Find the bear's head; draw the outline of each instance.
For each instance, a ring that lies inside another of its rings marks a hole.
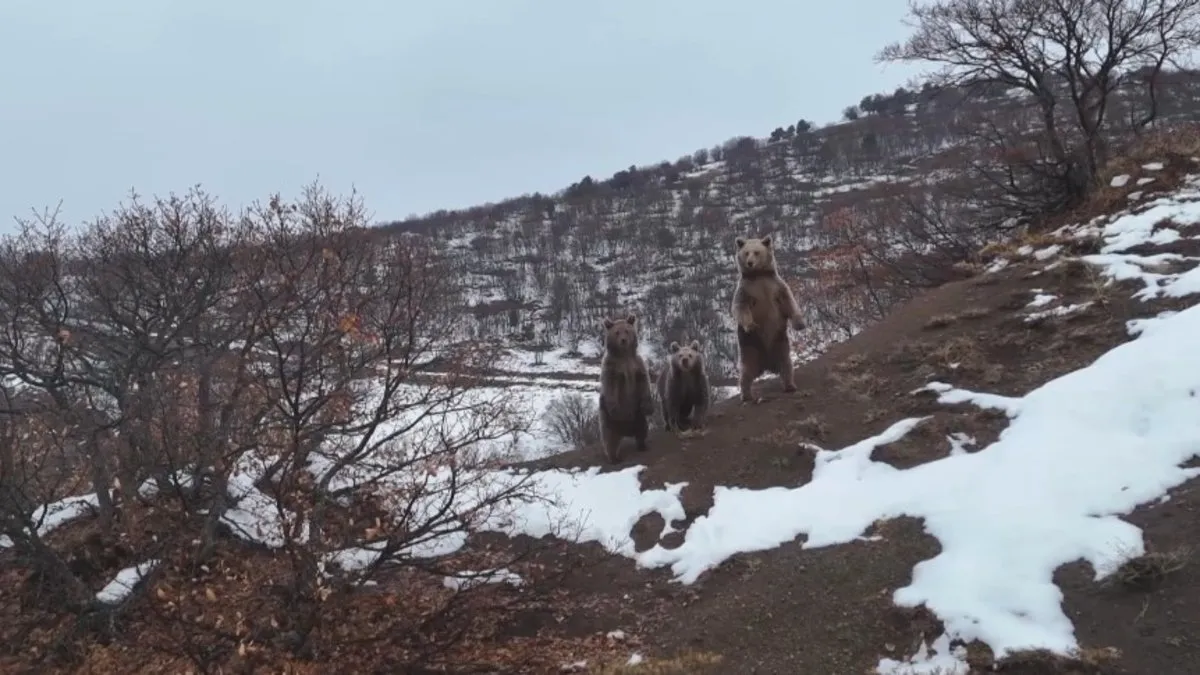
[[[703,369],[703,356],[701,352],[701,346],[698,340],[694,340],[685,345],[681,345],[677,342],[671,342],[668,349],[670,356],[670,364],[673,369],[684,372],[691,372]]]
[[[604,334],[604,343],[608,352],[614,354],[625,354],[635,352],[638,344],[638,339],[636,323],[636,317],[631,314],[623,318],[614,319],[608,318],[603,320]]]
[[[772,236],[760,238],[737,237],[735,241],[737,246],[736,260],[740,272],[744,275],[771,274],[775,269],[774,250],[772,246]]]

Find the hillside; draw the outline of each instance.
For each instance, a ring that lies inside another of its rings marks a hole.
[[[335,649],[291,660],[287,595],[263,594],[298,549],[287,533],[288,518],[251,486],[237,509],[237,536],[257,544],[226,549],[201,572],[177,562],[153,582],[158,590],[103,639],[86,645],[83,672],[183,672],[184,664],[223,664],[224,672],[323,672],[323,665],[385,673],[409,654],[400,611],[438,596],[419,574],[449,574],[441,591],[474,616],[469,651],[453,651],[456,669],[411,672],[975,673],[1190,674],[1200,650],[1194,639],[1200,604],[1190,546],[1200,495],[1194,484],[1200,436],[1194,405],[1200,372],[1194,337],[1200,329],[1195,241],[1200,234],[1200,143],[1178,136],[1171,152],[1128,158],[1089,208],[1100,213],[987,251],[988,268],[927,293],[797,370],[800,392],[785,396],[774,381],[762,381],[762,404],[718,403],[705,436],[684,440],[656,431],[647,453],[598,470],[599,449],[590,446],[511,471],[488,469],[480,475],[506,485],[527,480],[551,500],[512,498],[500,511],[463,511],[471,533],[433,532],[420,546],[447,560],[431,568],[380,568],[367,588],[332,586],[323,610]],[[13,560],[0,558],[7,578],[0,591],[5,644],[34,644],[34,654],[12,647],[2,661],[6,672],[59,672],[39,657],[46,616],[33,631],[11,611],[34,602]],[[115,578],[97,576],[94,589],[120,599],[142,574],[146,552],[131,542],[88,559]],[[42,527],[53,547],[89,539],[86,494],[58,504]],[[337,552],[331,560],[349,574],[388,555],[365,545]],[[247,474],[231,482],[262,485]]]
[[[824,221],[839,209],[887,211],[886,218],[903,219],[899,211],[912,199],[954,190],[981,194],[989,188],[963,169],[976,154],[993,152],[990,126],[1034,127],[1027,96],[1003,87],[928,87],[867,96],[847,110],[848,120],[818,128],[805,120],[779,127],[764,137],[742,136],[657,165],[632,166],[606,179],[588,176],[552,195],[533,194],[461,211],[441,211],[382,225],[384,231],[420,233],[431,237],[460,260],[470,285],[476,337],[498,338],[521,350],[595,353],[596,328],[601,318],[630,310],[641,313],[652,350],[687,335],[709,337],[714,370],[730,376],[737,361],[727,311],[732,236],[736,234],[775,233],[783,266],[804,291],[814,291],[806,281],[820,273],[820,255],[836,244]],[[1160,125],[1197,118],[1200,113],[1200,77],[1194,71],[1161,74],[1158,107]],[[813,349],[847,337],[859,327],[813,310],[816,332],[806,336]],[[1118,137],[1128,133],[1121,125],[1142,102],[1140,90],[1121,90],[1109,115]]]
[[[646,353],[657,361],[670,340],[702,339],[712,376],[724,387],[734,384],[737,352],[728,311],[733,236],[774,233],[780,260],[806,311],[809,328],[796,346],[798,359],[809,359],[887,314],[893,306],[955,277],[915,269],[866,297],[860,283],[834,276],[835,257],[855,235],[841,224],[852,213],[866,230],[894,229],[893,237],[912,239],[901,246],[931,248],[942,260],[961,261],[988,242],[996,231],[976,225],[995,215],[976,199],[996,187],[965,169],[976,155],[997,153],[996,129],[1036,129],[1027,97],[1005,87],[928,87],[867,96],[841,122],[817,128],[805,120],[776,129],[764,138],[742,136],[669,162],[626,169],[606,179],[587,177],[552,195],[535,194],[461,211],[441,211],[380,226],[384,233],[415,233],[429,238],[462,269],[473,319],[466,332],[472,338],[498,341],[509,353],[495,369],[527,402],[537,421],[524,443],[530,457],[562,448],[542,419],[554,401],[575,392],[598,371],[598,325],[603,318],[633,311],[641,316]],[[1164,72],[1158,87],[1158,125],[1163,128],[1200,117],[1200,72]],[[1114,144],[1128,143],[1130,132],[1119,123],[1144,103],[1140,90],[1130,88],[1113,96]],[[1020,145],[1004,135],[1002,143]]]
[[[656,438],[650,456],[631,456],[621,470],[637,471],[645,490],[684,483],[679,499],[687,518],[665,530],[658,514],[642,517],[634,529],[638,567],[666,567],[684,586],[669,585],[673,605],[643,629],[646,642],[667,650],[699,646],[725,655],[721,672],[873,672],[930,673],[987,672],[998,650],[1016,650],[999,670],[1016,673],[1190,673],[1198,647],[1189,636],[1200,614],[1193,567],[1187,566],[1197,506],[1195,442],[1200,436],[1191,412],[1200,366],[1188,346],[1196,329],[1194,240],[1200,238],[1200,174],[1189,175],[1172,198],[1179,171],[1200,168],[1200,160],[1176,156],[1167,166],[1146,161],[1111,199],[1132,196],[1130,213],[1105,216],[997,250],[992,271],[930,292],[798,370],[799,395],[787,396],[771,381],[762,407],[723,404],[703,439]],[[589,466],[598,455],[593,449],[556,457],[538,466]],[[1030,646],[1080,651],[1077,661],[1024,652]],[[631,587],[648,572],[638,570],[621,579]],[[967,647],[960,660],[950,656],[953,642]],[[925,643],[931,649],[930,663],[918,664]],[[916,670],[887,663],[913,658]]]

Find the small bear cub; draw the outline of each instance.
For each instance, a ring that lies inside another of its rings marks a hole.
[[[772,238],[768,236],[761,238],[737,237],[735,241],[737,249],[735,257],[739,275],[731,307],[732,314],[736,322],[740,367],[739,382],[742,402],[758,402],[752,393],[752,384],[761,374],[769,372],[779,375],[784,391],[791,393],[797,390],[794,380],[790,340],[787,332],[789,321],[796,330],[804,330],[802,313],[790,288],[777,271]]]
[[[702,434],[709,403],[709,383],[699,340],[694,340],[682,346],[677,342],[670,342],[668,362],[658,374],[657,387],[665,430],[679,432],[683,436]]]
[[[599,405],[600,431],[606,457],[610,463],[620,462],[620,444],[625,437],[635,438],[638,452],[647,450],[647,438],[649,430],[649,420],[654,410],[652,389],[646,364],[638,352],[637,318],[631,314],[622,319],[605,319],[603,323],[605,352],[601,363]]]

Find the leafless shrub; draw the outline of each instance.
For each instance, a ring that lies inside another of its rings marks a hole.
[[[557,398],[548,407],[546,413],[546,424],[553,438],[570,448],[580,449],[593,445],[599,441],[599,417],[597,404],[595,398],[576,393],[568,393]]]

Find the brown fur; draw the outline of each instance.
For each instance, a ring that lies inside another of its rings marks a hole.
[[[682,346],[677,342],[670,343],[668,361],[658,374],[657,385],[661,411],[666,431],[683,431],[703,428],[709,404],[709,383],[699,341],[693,340],[690,344]]]
[[[752,382],[767,371],[779,375],[785,392],[796,392],[794,379],[790,340],[787,332],[789,321],[798,331],[804,328],[800,309],[790,288],[779,275],[776,266],[772,238],[768,236],[760,239],[740,237],[736,239],[737,251],[735,256],[739,273],[739,279],[732,302],[731,311],[736,322],[739,352],[741,397],[744,402],[756,400],[752,394]]]
[[[652,389],[646,364],[637,352],[638,338],[635,316],[630,315],[622,319],[605,319],[603,323],[605,352],[601,363],[599,405],[600,429],[606,458],[612,463],[620,462],[620,442],[627,437],[635,438],[638,451],[646,451],[650,417],[653,413]]]

